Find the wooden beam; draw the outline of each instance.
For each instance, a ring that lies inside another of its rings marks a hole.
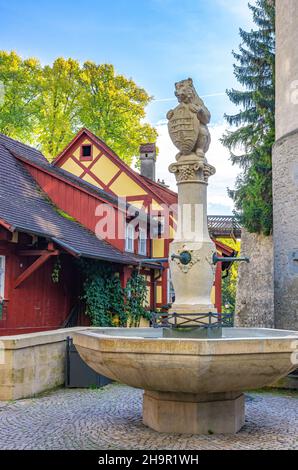
[[[61,253],[60,252],[59,250],[50,251],[46,250],[34,250],[27,249],[29,250],[21,250],[17,252],[17,255],[22,256],[41,256],[47,253],[50,253],[52,257],[53,256],[57,256]]]
[[[40,267],[51,257],[52,257],[54,252],[51,252],[45,251],[43,255],[42,255],[35,261],[15,280],[14,284],[14,288],[18,287],[28,278]]]
[[[15,231],[16,232],[13,232],[12,236],[10,242],[11,240],[11,243],[17,244],[19,241],[19,232]]]
[[[12,232],[14,231],[14,229],[11,225],[7,223],[2,219],[0,219],[0,225],[2,226],[9,231]]]

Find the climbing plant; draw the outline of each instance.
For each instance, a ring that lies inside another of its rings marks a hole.
[[[125,291],[126,303],[126,308],[128,323],[128,327],[138,327],[140,323],[141,317],[150,319],[150,313],[149,313],[146,305],[147,295],[147,288],[146,281],[145,277],[141,275],[138,271],[134,271],[131,277],[128,281]]]
[[[113,300],[113,296],[122,299],[121,292],[122,294],[122,289],[119,277],[117,278],[115,271],[112,270],[108,264],[98,262],[94,260],[80,260],[79,265],[84,277],[83,291],[82,298],[86,304],[86,313],[90,318],[92,325],[106,327],[113,326],[113,308],[116,304]],[[120,310],[122,317],[124,310],[124,302],[117,303],[117,314]]]
[[[127,286],[123,288],[120,281],[119,275],[109,264],[100,262],[93,260],[80,260],[79,265],[84,277],[83,291],[82,298],[86,304],[86,313],[90,318],[92,326],[111,327],[116,325],[122,327],[131,326],[138,326],[142,317],[150,318],[145,305],[147,291],[146,280],[136,271],[132,273],[132,277],[128,281]]]
[[[226,276],[222,281],[222,309],[223,313],[235,313],[236,295],[237,286],[238,268],[238,264],[234,262]],[[219,241],[233,249],[235,251],[239,253],[241,247],[239,241],[227,238],[222,238],[224,239],[219,239]]]
[[[59,283],[61,270],[61,262],[59,256],[58,256],[55,262],[51,276],[52,278],[52,282],[55,283]]]

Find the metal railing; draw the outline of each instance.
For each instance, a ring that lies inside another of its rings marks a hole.
[[[155,328],[182,328],[180,329],[189,328],[208,328],[229,327],[233,327],[234,319],[234,314],[227,314],[225,313],[221,314],[210,312],[206,313],[191,313],[187,314],[167,313],[152,313],[152,326]]]

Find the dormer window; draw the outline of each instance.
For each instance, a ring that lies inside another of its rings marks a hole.
[[[89,161],[92,160],[92,145],[88,144],[86,144],[81,146],[81,160],[85,161]]]

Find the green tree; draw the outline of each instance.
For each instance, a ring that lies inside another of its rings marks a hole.
[[[242,41],[238,53],[232,52],[236,62],[234,66],[234,74],[243,88],[239,90],[232,89],[227,91],[228,96],[234,105],[242,107],[236,115],[225,115],[227,122],[232,126],[237,126],[236,130],[226,132],[222,139],[223,144],[229,149],[232,163],[241,166],[242,172],[236,182],[235,190],[229,192],[234,201],[238,216],[242,224],[251,232],[270,234],[272,230],[272,148],[275,138],[275,0],[257,0],[255,5],[248,4],[257,28],[248,32],[240,28],[240,34]]]
[[[233,263],[229,270],[223,278],[222,281],[222,309],[223,313],[235,313],[236,295],[237,287],[238,267],[238,263]],[[240,241],[235,240],[231,238],[225,238],[223,239],[219,239],[220,242],[228,246],[238,253],[240,252],[240,248],[241,246]]]
[[[39,61],[33,58],[23,60],[14,52],[10,52],[0,51],[0,82],[3,88],[2,98],[0,104],[0,132],[14,138],[33,143],[34,139],[34,127],[36,120],[36,101],[40,93],[38,82],[41,72],[41,67]]]
[[[80,66],[78,62],[72,59],[57,58],[52,66],[45,66],[39,78],[38,82],[40,93],[36,103],[37,113],[36,124],[34,128],[34,133],[38,143],[41,147],[44,154],[49,158],[54,157],[69,143],[77,129],[80,127],[80,121],[78,116],[80,93]]]
[[[122,75],[116,75],[113,66],[108,64],[98,65],[92,62],[85,62],[82,70],[81,77],[82,91],[80,99],[80,120],[88,128],[101,138],[122,158],[128,163],[131,163],[132,157],[138,154],[140,144],[146,142],[155,142],[157,135],[156,131],[148,124],[141,122],[145,115],[145,108],[151,100],[151,97],[147,94],[145,90],[137,86],[133,80],[127,78]]]
[[[0,80],[4,85],[4,101],[0,106],[0,132],[17,139],[37,145],[50,160],[62,150],[81,127],[87,127],[106,142],[124,160],[130,164],[134,155],[138,154],[140,144],[151,141],[155,142],[157,134],[154,128],[143,122],[146,107],[152,99],[144,89],[136,85],[134,81],[116,73],[113,66],[108,64],[99,65],[92,62],[86,62],[82,65],[72,59],[58,58],[53,64],[41,67],[37,59],[24,60],[14,52],[8,53],[0,50]]]

